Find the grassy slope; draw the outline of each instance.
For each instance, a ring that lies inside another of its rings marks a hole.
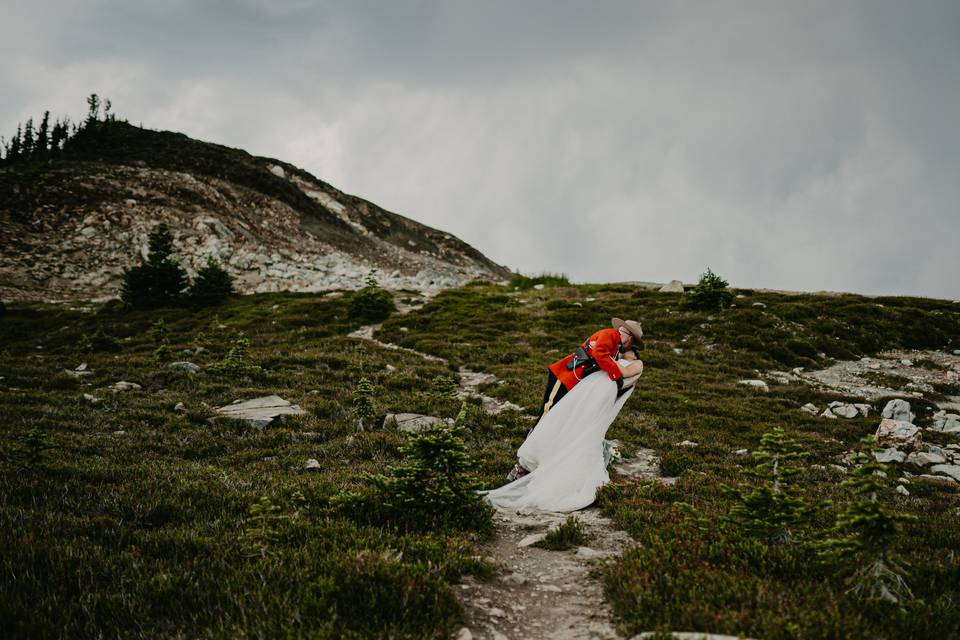
[[[723,314],[679,311],[676,296],[613,286],[550,287],[541,291],[482,285],[446,292],[417,312],[387,320],[379,337],[451,359],[449,368],[343,337],[360,323],[348,318],[348,298],[282,294],[246,296],[215,311],[83,314],[40,305],[10,309],[0,320],[0,411],[6,417],[0,466],[0,633],[40,637],[111,635],[177,636],[326,636],[348,629],[416,636],[453,629],[459,615],[446,582],[465,572],[484,574],[468,535],[416,535],[364,526],[330,516],[327,498],[339,488],[358,485],[360,471],[379,471],[397,461],[402,435],[390,432],[355,433],[350,413],[352,385],[364,374],[378,389],[377,408],[453,416],[458,404],[429,390],[431,380],[463,365],[493,373],[506,382],[487,391],[532,409],[541,393],[545,367],[615,315],[644,321],[647,373],[610,433],[632,447],[651,446],[663,456],[666,474],[681,476],[674,488],[624,482],[603,491],[602,505],[641,545],[607,572],[608,593],[623,626],[632,631],[667,626],[765,637],[950,637],[960,634],[960,614],[949,603],[960,595],[960,528],[956,516],[960,494],[950,489],[912,485],[910,499],[888,498],[896,509],[924,516],[906,529],[900,545],[912,567],[909,581],[921,604],[873,609],[845,600],[843,580],[815,571],[803,555],[697,529],[672,504],[680,499],[715,517],[729,506],[718,485],[741,480],[735,448],[754,448],[763,432],[781,425],[813,454],[811,462],[827,463],[874,427],[877,420],[823,421],[798,412],[799,405],[829,399],[800,385],[779,386],[762,396],[734,384],[762,369],[823,363],[819,351],[850,357],[893,346],[936,347],[960,345],[960,318],[955,304],[927,299],[749,295]],[[474,404],[468,414],[468,442],[490,487],[498,484],[530,422],[525,416],[509,412],[491,417]],[[301,404],[309,414],[260,432],[232,423],[208,424],[209,407],[272,392]],[[183,358],[205,365],[222,357],[235,329],[251,339],[250,359],[264,371],[235,379],[171,371],[164,363]],[[249,557],[239,536],[251,527],[250,506],[266,495],[286,514],[266,557]],[[56,447],[34,463],[17,458],[19,438],[35,427]],[[830,471],[809,470],[801,480],[812,496],[846,499]],[[149,327],[159,317],[166,318],[170,355],[157,362]],[[117,339],[121,351],[83,351],[81,338],[98,330]],[[144,392],[115,395],[101,388],[120,379],[141,383]],[[83,361],[96,373],[79,381],[61,372]],[[92,409],[80,395],[92,391],[105,401]],[[322,472],[302,472],[307,457],[319,459]],[[330,583],[349,585],[342,599],[331,595]],[[702,443],[695,451],[674,445],[685,438]],[[194,357],[180,352],[197,344],[209,349]],[[189,410],[183,418],[171,410],[181,400]]]

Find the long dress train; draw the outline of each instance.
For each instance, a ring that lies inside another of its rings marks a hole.
[[[580,382],[552,409],[543,417],[518,451],[519,462],[532,473],[499,488],[485,493],[486,500],[498,509],[525,512],[539,511],[568,512],[582,509],[594,502],[598,488],[609,481],[603,453],[603,441],[607,430],[632,392],[637,377],[624,380],[627,390],[620,398],[616,397],[617,385],[602,372],[596,372]]]

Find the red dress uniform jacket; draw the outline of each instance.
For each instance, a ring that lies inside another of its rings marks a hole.
[[[615,360],[621,345],[620,333],[618,329],[609,328],[597,332],[588,339],[588,354],[594,358],[601,369],[606,372],[610,379],[615,381],[623,376]],[[551,373],[570,391],[583,377],[585,367],[581,366],[572,371],[567,368],[567,364],[574,356],[572,354],[548,366]]]

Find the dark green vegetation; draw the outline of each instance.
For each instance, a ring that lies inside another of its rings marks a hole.
[[[455,419],[462,408],[450,390],[460,365],[495,374],[501,381],[483,392],[533,409],[541,395],[545,368],[615,316],[643,321],[646,373],[609,435],[622,441],[626,455],[638,446],[655,448],[676,485],[620,481],[603,490],[600,505],[641,544],[605,571],[608,597],[625,632],[669,628],[776,638],[942,638],[960,635],[959,493],[949,487],[914,481],[909,499],[891,492],[892,474],[877,495],[885,508],[921,517],[904,523],[887,553],[898,561],[914,598],[899,606],[862,600],[849,590],[850,566],[826,562],[798,539],[831,534],[838,515],[863,497],[827,465],[875,429],[877,419],[824,420],[801,413],[799,406],[840,398],[798,385],[777,385],[763,395],[735,383],[764,369],[826,364],[828,356],[853,358],[887,348],[960,348],[958,305],[927,299],[749,293],[721,313],[678,308],[679,297],[625,286],[569,286],[561,281],[540,290],[478,284],[445,292],[417,311],[387,319],[377,337],[449,359],[449,367],[345,337],[363,322],[350,314],[356,296],[272,294],[233,298],[217,309],[118,312],[112,304],[91,315],[43,305],[10,305],[0,325],[0,411],[4,417],[0,476],[0,632],[6,637],[245,637],[440,636],[454,629],[460,614],[449,584],[462,574],[490,575],[475,547],[485,531],[484,518],[439,516],[432,531],[397,516],[396,508],[417,485],[445,493],[425,513],[471,489],[468,457],[479,464],[476,477],[485,488],[498,486],[530,424],[528,417],[511,411],[493,416],[469,402],[455,428],[414,444],[400,432],[357,428],[355,390],[367,379],[363,413],[374,428],[385,413],[408,411]],[[833,502],[789,527],[792,541],[775,544],[740,527],[719,525],[737,500],[724,487],[739,487],[741,497],[765,482],[742,473],[758,465],[735,449],[761,449],[761,437],[778,426],[809,456],[790,462],[802,470],[789,480],[808,505]],[[309,414],[259,431],[235,422],[209,423],[210,407],[273,392],[301,405]],[[198,375],[170,369],[166,363],[184,358],[205,367]],[[121,379],[142,384],[143,391],[112,394],[105,387]],[[86,361],[94,375],[76,378],[62,371]],[[457,470],[449,482],[426,462],[431,459]],[[307,458],[319,460],[320,470],[304,471]],[[701,443],[696,449],[676,445],[684,438]],[[177,401],[187,405],[183,417],[172,410]],[[91,406],[82,393],[103,399]]]
[[[697,284],[689,290],[685,291],[681,299],[681,304],[684,308],[711,311],[719,311],[730,306],[734,298],[734,294],[730,289],[726,280],[714,273],[709,268],[700,277]]]
[[[550,550],[561,551],[586,544],[589,540],[585,530],[581,522],[574,516],[570,516],[562,523],[555,528],[549,531],[544,539],[534,544],[534,546]]]

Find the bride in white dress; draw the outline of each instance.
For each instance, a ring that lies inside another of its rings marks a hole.
[[[577,385],[540,420],[518,451],[519,461],[530,473],[502,487],[485,493],[485,499],[496,508],[509,511],[528,512],[536,511],[567,512],[582,509],[594,502],[598,488],[610,481],[602,451],[605,433],[633,391],[643,369],[643,363],[630,351],[617,361],[623,375],[623,393],[617,398],[617,385],[602,370],[590,375]]]

